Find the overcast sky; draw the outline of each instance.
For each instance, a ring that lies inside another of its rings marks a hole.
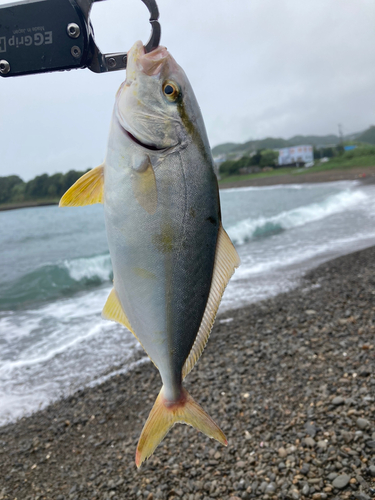
[[[363,130],[375,122],[375,0],[158,0],[162,30],[162,41],[189,76],[202,110],[212,147],[223,142],[238,142],[270,136],[288,138],[296,134],[337,134],[339,122],[345,134]],[[104,159],[110,120],[115,93],[126,73],[121,71],[108,74],[95,74],[86,69],[67,72],[0,79],[0,175],[19,174],[25,181],[41,173],[65,172],[71,169],[85,169],[100,164]],[[103,52],[126,51],[137,39],[147,42],[150,32],[147,9],[140,0],[109,0],[94,4],[91,17],[95,30],[97,43]]]

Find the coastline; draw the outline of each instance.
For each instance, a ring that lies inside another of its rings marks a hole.
[[[31,201],[27,202],[24,202],[9,204],[0,205],[0,211],[5,211],[19,209],[25,208],[40,207],[45,206],[58,205],[59,201]]]
[[[228,181],[219,184],[219,189],[230,189],[242,187],[248,187],[252,186],[256,187],[278,185],[331,182],[346,180],[358,180],[366,184],[375,182],[375,167],[365,167],[361,168],[357,167],[350,169],[334,169],[318,172],[308,172],[308,170],[301,173],[274,175],[266,177],[260,177],[252,179],[241,180],[232,182]]]
[[[284,174],[278,175],[277,172],[273,175],[266,177],[259,177],[249,178],[232,182],[228,181],[219,183],[219,189],[229,189],[252,186],[257,187],[279,185],[309,183],[313,183],[330,182],[344,180],[359,180],[364,183],[375,183],[375,167],[365,167],[361,168],[357,167],[350,169],[335,169],[319,172],[309,173],[308,171],[297,174]],[[0,205],[0,211],[46,206],[58,205],[59,200],[48,200],[46,201],[32,201]]]
[[[186,388],[219,424],[227,436],[229,444],[226,449],[188,426],[176,425],[146,464],[138,472],[134,463],[135,450],[141,430],[160,388],[160,378],[152,363],[142,363],[128,373],[116,376],[95,387],[87,388],[52,404],[48,408],[0,428],[0,498],[37,500],[128,499],[144,498],[148,500],[181,498],[191,500],[240,498],[285,499],[371,499],[375,473],[375,430],[373,419],[375,408],[375,317],[374,296],[375,246],[328,262],[309,272],[300,287],[287,293],[237,310],[229,311],[218,317],[203,356],[186,380]]]

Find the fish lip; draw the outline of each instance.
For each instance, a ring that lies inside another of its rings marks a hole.
[[[138,63],[140,70],[145,74],[149,76],[154,76],[159,75],[163,67],[166,62],[170,57],[168,51],[165,47],[161,46],[146,54],[143,45],[139,55]]]

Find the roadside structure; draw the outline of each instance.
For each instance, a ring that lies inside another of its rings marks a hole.
[[[278,166],[284,165],[303,165],[310,162],[313,162],[314,159],[313,154],[313,146],[309,145],[303,145],[299,146],[290,147],[279,149]]]

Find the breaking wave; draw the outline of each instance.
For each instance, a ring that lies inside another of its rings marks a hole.
[[[5,310],[5,309],[22,307],[26,304],[54,300],[60,297],[69,296],[80,291],[109,282],[112,278],[112,268],[109,254],[105,254],[84,258],[79,258],[70,260],[66,260],[56,264],[47,264],[38,268],[31,272],[26,274],[11,282],[0,284],[0,309]]]
[[[234,244],[241,245],[254,238],[265,237],[320,220],[354,207],[368,198],[364,192],[358,191],[346,190],[342,192],[328,197],[322,203],[315,203],[290,210],[282,212],[269,218],[261,217],[254,219],[249,218],[241,221],[227,230]]]

